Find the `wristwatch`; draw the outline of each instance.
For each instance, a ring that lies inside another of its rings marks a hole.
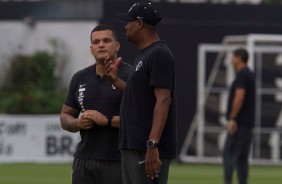
[[[113,116],[107,116],[108,122],[107,121],[107,126],[110,127],[112,126],[112,120]]]
[[[158,143],[154,141],[149,140],[148,142],[147,140],[147,148],[151,149],[154,148],[158,147]]]

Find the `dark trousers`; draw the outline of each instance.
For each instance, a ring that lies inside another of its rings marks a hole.
[[[145,157],[145,153],[143,152],[138,151],[134,150],[121,150],[121,154],[122,174],[123,184],[167,184],[168,180],[169,167],[170,163],[170,159],[161,159],[162,163],[162,164],[158,178],[158,180],[153,180],[149,178],[146,176],[145,167],[144,163],[140,165],[137,162],[144,161]]]
[[[114,161],[94,160],[74,159],[72,169],[73,167],[72,174],[72,184],[122,184],[121,164],[120,161]]]
[[[252,140],[252,129],[249,128],[239,127],[236,133],[232,135],[228,134],[225,144],[223,152],[224,174],[224,183],[227,184],[231,184],[232,182],[232,176],[234,168],[237,168],[237,171],[239,184],[247,184],[248,172],[248,168],[249,166],[248,161],[248,157],[251,144]]]

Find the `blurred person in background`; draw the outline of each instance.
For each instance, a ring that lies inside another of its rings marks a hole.
[[[228,122],[227,127],[228,134],[226,139],[225,146],[223,152],[224,174],[224,184],[232,184],[232,176],[234,168],[237,168],[238,180],[240,184],[246,184],[248,176],[248,157],[251,145],[253,135],[252,130],[254,126],[255,116],[255,83],[254,74],[247,65],[248,59],[248,52],[244,49],[238,49],[233,52],[232,63],[233,67],[236,72],[236,77],[232,84],[229,94],[227,113],[227,118]]]
[[[119,18],[127,22],[125,28],[128,41],[138,46],[139,52],[135,60],[127,82],[125,82],[116,75],[116,71],[120,62],[120,58],[115,62],[108,62],[108,77],[117,88],[124,92],[123,99],[121,105],[121,117],[120,142],[122,169],[123,184],[150,184],[154,183],[167,184],[168,180],[169,167],[171,159],[176,158],[176,121],[175,76],[175,65],[173,56],[165,41],[160,40],[157,31],[157,25],[161,20],[160,14],[157,11],[150,3],[135,3],[126,14],[119,14]]]
[[[77,147],[74,157],[72,169],[72,184],[122,184],[122,180],[120,158],[120,152],[118,149],[118,138],[120,122],[120,116],[119,116],[122,93],[115,88],[109,81],[105,73],[105,62],[106,58],[110,58],[115,61],[120,47],[115,29],[107,25],[99,25],[92,30],[90,37],[91,41],[90,50],[96,61],[96,63],[74,74],[71,80],[68,92],[60,115],[61,125],[64,130],[71,132],[80,132],[81,140]],[[130,70],[130,65],[124,63],[120,63],[118,75],[122,80],[126,81]]]

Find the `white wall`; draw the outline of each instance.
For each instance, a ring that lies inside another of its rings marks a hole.
[[[79,133],[71,133],[66,131],[61,128],[60,124],[59,115],[0,115],[0,163],[23,162],[46,162],[48,163],[53,162],[57,163],[64,162],[69,162],[73,159],[73,155],[76,149],[77,144],[80,140],[80,136]]]
[[[96,21],[58,21],[54,22],[48,21],[37,21],[34,26],[30,26],[26,21],[0,21],[0,78],[3,71],[2,63],[7,64],[9,59],[13,54],[18,53],[29,54],[34,52],[37,50],[48,50],[52,51],[52,48],[48,40],[55,39],[60,42],[60,53],[63,59],[64,55],[68,56],[62,74],[62,86],[67,87],[71,77],[76,71],[94,63],[95,61],[90,52],[90,31],[99,23]]]

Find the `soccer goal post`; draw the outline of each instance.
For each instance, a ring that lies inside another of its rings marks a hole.
[[[246,48],[249,53],[249,58],[248,65],[255,72],[256,88],[256,97],[255,120],[254,137],[250,157],[252,163],[257,164],[282,164],[281,144],[282,112],[282,35],[249,34],[245,35],[225,36],[221,44],[199,44],[198,50],[197,103],[197,110],[189,129],[180,153],[179,159],[184,162],[192,162],[217,163],[221,162],[221,155],[225,138],[227,134],[226,127],[227,122],[225,118],[229,88],[235,76],[231,63],[232,52],[238,48]]]

